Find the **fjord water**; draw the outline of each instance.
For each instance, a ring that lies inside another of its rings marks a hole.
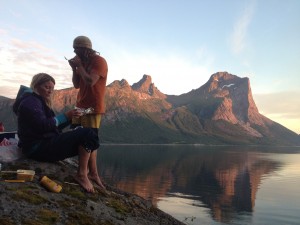
[[[266,224],[279,225],[288,224],[300,224],[300,147],[216,146],[182,145],[103,145],[98,156],[99,170],[105,182],[127,192],[134,193],[152,201],[156,206],[186,224],[212,224],[216,225],[227,224],[246,224],[261,225]]]

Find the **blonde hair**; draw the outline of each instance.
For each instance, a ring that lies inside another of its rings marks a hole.
[[[39,86],[45,83],[50,81],[54,83],[55,85],[55,79],[51,76],[49,74],[43,73],[39,73],[35,75],[34,75],[31,82],[30,87],[35,93],[39,94],[37,88]],[[52,108],[52,99],[44,99],[48,107]]]

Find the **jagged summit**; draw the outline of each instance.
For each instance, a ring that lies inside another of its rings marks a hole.
[[[251,123],[262,125],[263,122],[253,99],[250,84],[249,78],[245,77],[241,78],[235,75],[233,75],[227,72],[219,72],[212,75],[206,84],[205,84],[199,89],[202,89],[202,93],[206,95],[206,97],[223,98],[222,103],[220,104],[213,117],[215,120],[219,119],[223,119],[231,122],[235,124],[239,122],[246,123],[250,122]]]
[[[128,95],[130,93],[139,96],[139,99],[158,98],[162,98],[162,99],[166,98],[166,95],[162,93],[155,87],[154,83],[152,83],[152,79],[151,76],[147,75],[143,75],[142,79],[136,83],[134,83],[131,87],[129,84],[125,79],[120,80],[122,81],[116,80],[114,81],[110,84],[106,86],[110,88],[106,90],[108,93],[112,94],[112,90],[116,91],[114,92],[118,92],[121,90],[125,91],[128,93],[124,95]]]
[[[128,84],[127,80],[123,79],[121,81],[117,80],[113,81],[112,83],[108,85],[108,87],[117,88],[126,88],[130,87],[129,82]]]
[[[248,78],[241,78],[235,75],[233,75],[227,72],[219,72],[212,75],[211,76],[209,80],[200,88],[207,93],[211,93],[214,94],[214,92],[219,92],[222,90],[233,90],[235,89],[243,83],[247,83]],[[224,95],[226,93],[225,91]]]
[[[152,84],[152,79],[150,75],[143,75],[143,78],[139,81],[138,82],[133,84],[132,87],[133,90],[143,93],[147,94],[153,97],[158,97],[165,98],[165,95],[158,90],[154,84],[153,82]]]
[[[143,78],[138,82],[133,84],[132,87],[133,90],[138,91],[140,92],[150,94],[148,95],[153,96],[156,88],[152,82],[152,80],[151,76],[147,75],[143,75]]]
[[[177,97],[169,97],[169,100],[177,105],[192,104],[198,99],[199,102],[207,101],[214,105],[212,110],[201,109],[202,115],[206,118],[214,120],[224,120],[234,124],[241,123],[247,124],[249,122],[256,124],[262,125],[263,122],[253,99],[249,78],[246,77],[242,78],[227,72],[219,72],[212,75],[208,81],[202,86],[195,90]]]
[[[150,95],[152,91],[151,88],[155,85],[152,83],[152,79],[151,76],[147,75],[143,75],[143,78],[139,81],[138,82],[133,84],[132,87],[132,89],[137,90],[144,92],[148,92]]]
[[[218,72],[214,74],[212,74],[209,80],[209,81],[212,80],[216,80],[221,82],[222,81],[230,80],[234,78],[239,78],[238,76],[231,74],[225,71],[223,72]]]

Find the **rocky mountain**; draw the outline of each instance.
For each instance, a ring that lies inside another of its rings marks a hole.
[[[160,144],[171,143],[216,144],[251,144],[274,145],[300,145],[299,135],[277,123],[260,114],[252,96],[249,78],[241,78],[226,72],[219,72],[212,75],[203,86],[182,95],[167,95],[159,91],[152,81],[150,76],[146,75],[138,82],[130,86],[126,80],[115,81],[108,85],[106,93],[107,111],[103,118],[100,131],[101,141],[107,143],[156,143]],[[70,88],[56,91],[54,97],[54,110],[58,113],[74,106],[77,90]],[[5,127],[12,130],[16,129],[15,117],[10,110],[14,100],[1,97],[0,102],[0,121],[4,122]]]

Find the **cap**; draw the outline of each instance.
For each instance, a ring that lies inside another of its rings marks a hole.
[[[90,39],[88,37],[84,36],[79,36],[75,38],[73,42],[73,48],[78,47],[84,47],[90,49],[92,49],[92,43]]]

